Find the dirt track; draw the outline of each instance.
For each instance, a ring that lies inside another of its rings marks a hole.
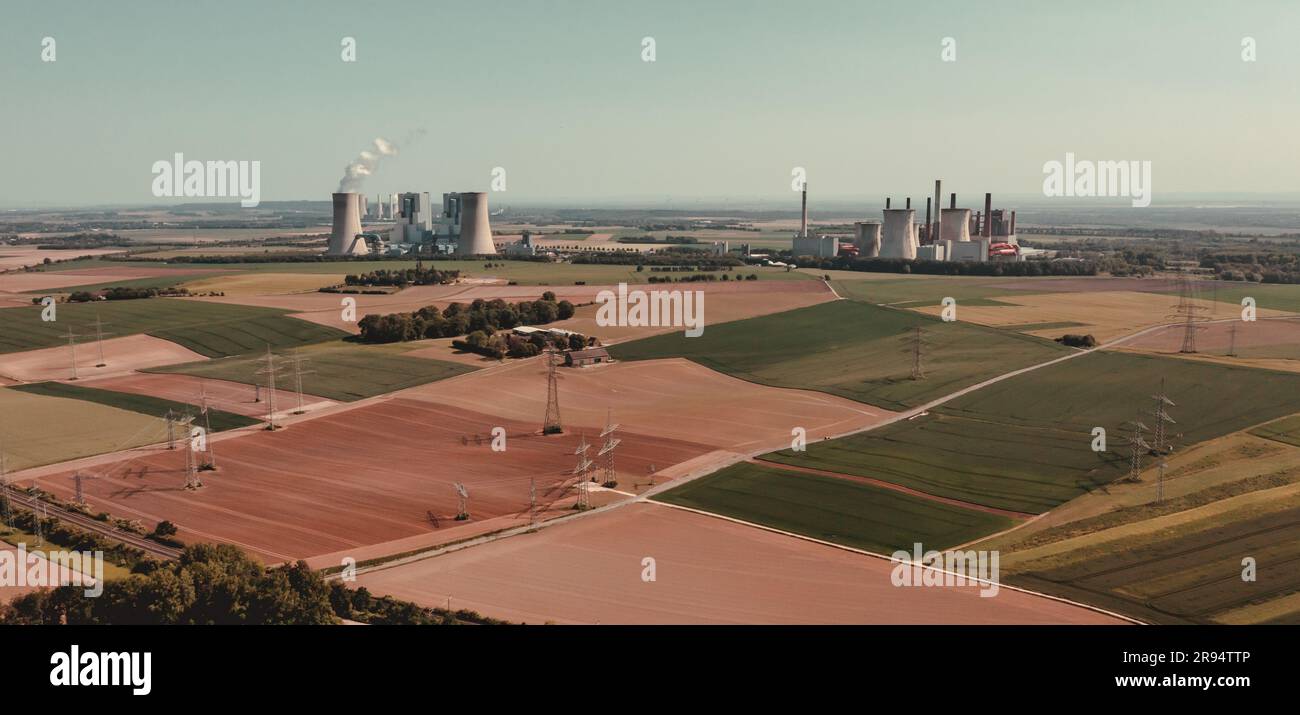
[[[1096,624],[1120,622],[1108,616],[1058,601],[1001,588],[995,597],[980,598],[977,587],[894,588],[890,580],[890,562],[683,510],[643,503],[465,550],[359,576],[356,586],[432,606],[442,606],[450,596],[453,608],[469,608],[491,616],[530,623],[673,624],[724,623],[763,624],[811,623],[832,624],[883,623],[983,624]],[[655,559],[656,581],[642,581],[643,558]]]

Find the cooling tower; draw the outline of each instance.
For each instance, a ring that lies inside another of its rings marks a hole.
[[[488,198],[485,192],[458,193],[460,201],[460,229],[456,252],[461,255],[492,255],[496,253],[489,220]]]
[[[917,243],[914,230],[915,211],[911,209],[885,209],[884,214],[884,221],[879,256],[883,258],[895,258],[916,259]]]
[[[950,208],[941,210],[941,219],[940,240],[947,241],[971,241],[970,232],[971,210],[962,208]]]
[[[360,255],[367,254],[369,250],[365,240],[357,237],[362,231],[360,220],[361,202],[361,195],[356,193],[333,193],[333,227],[327,250],[328,255]]]
[[[855,244],[859,250],[859,257],[879,257],[881,249],[881,224],[877,222],[856,222],[855,227]]]

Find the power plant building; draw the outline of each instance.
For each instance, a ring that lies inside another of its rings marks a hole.
[[[370,253],[368,244],[362,234],[361,222],[362,208],[362,195],[355,193],[341,192],[332,194],[333,217],[332,230],[327,246],[327,254],[333,256],[365,255]]]
[[[487,193],[483,192],[444,193],[442,212],[435,214],[429,192],[406,192],[392,196],[390,204],[390,219],[395,223],[386,237],[373,234],[362,235],[360,222],[368,203],[363,195],[352,193],[333,194],[333,225],[327,255],[363,255],[373,251],[396,255],[420,251],[460,255],[493,255],[497,253],[490,224]],[[377,200],[375,207],[378,217],[383,218],[382,201]]]

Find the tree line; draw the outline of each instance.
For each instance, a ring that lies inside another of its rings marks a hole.
[[[431,338],[461,337],[477,331],[506,330],[525,325],[542,325],[572,317],[576,309],[569,301],[557,301],[554,293],[547,290],[539,300],[509,303],[501,299],[488,300],[478,299],[469,304],[453,303],[440,311],[437,306],[427,306],[414,312],[366,315],[358,323],[361,341],[371,343],[389,343]]]

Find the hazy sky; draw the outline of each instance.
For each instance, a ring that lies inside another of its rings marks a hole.
[[[1072,152],[1082,158],[1151,160],[1155,193],[1300,191],[1300,2],[931,2],[662,0],[386,2],[92,2],[7,0],[0,29],[0,127],[7,170],[0,173],[0,207],[32,204],[157,203],[150,192],[152,163],[182,151],[189,160],[260,159],[263,200],[328,199],[348,163],[378,135],[397,143],[423,129],[366,182],[365,192],[486,190],[494,167],[506,168],[508,192],[493,203],[567,199],[693,200],[702,197],[788,197],[792,166],[805,166],[814,197],[926,195],[937,176],[954,192],[1039,193],[1044,162]],[[344,36],[357,38],[357,62],[340,60]],[[57,62],[41,62],[42,37],[56,40]],[[1242,61],[1242,37],[1255,38],[1258,61]],[[945,36],[956,40],[956,62],[940,61]],[[641,61],[645,36],[656,39],[656,62]]]

